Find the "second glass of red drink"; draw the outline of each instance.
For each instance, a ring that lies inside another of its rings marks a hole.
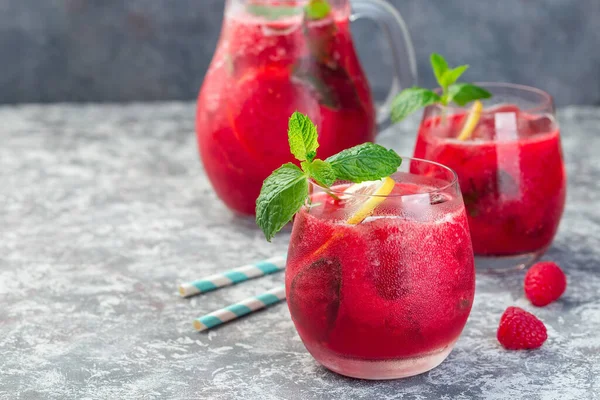
[[[543,91],[525,86],[500,83],[485,83],[477,84],[492,93],[492,98],[476,103],[470,108],[457,108],[432,105],[425,109],[419,132],[414,156],[445,164],[457,172],[468,215],[477,268],[500,271],[526,267],[540,257],[550,245],[556,233],[564,208],[566,192],[566,178],[559,133],[552,97]]]

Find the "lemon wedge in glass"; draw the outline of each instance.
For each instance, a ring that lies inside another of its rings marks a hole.
[[[476,100],[473,104],[466,121],[457,139],[462,141],[466,140],[470,138],[478,123],[483,110],[483,106],[482,101]]]
[[[346,222],[353,225],[358,224],[371,215],[375,208],[385,200],[386,196],[390,194],[394,188],[395,182],[392,178],[386,177],[381,180],[375,181],[366,181],[361,183],[353,184],[344,191],[344,196],[348,195],[344,206],[357,209],[349,217]]]

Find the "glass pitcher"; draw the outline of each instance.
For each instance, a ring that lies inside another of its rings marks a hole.
[[[416,84],[416,66],[413,49],[405,24],[396,10],[384,0],[328,0],[330,11],[318,17],[308,12],[306,6],[311,0],[227,0],[221,36],[201,89],[197,104],[196,129],[200,154],[206,172],[217,194],[229,208],[240,214],[253,215],[257,198],[263,181],[272,171],[285,163],[294,161],[289,149],[287,134],[288,119],[295,110],[307,114],[318,127],[320,145],[317,156],[323,159],[342,150],[374,139],[377,123],[388,119],[390,102],[400,89]],[[380,25],[389,41],[395,73],[387,99],[379,108],[375,108],[368,83],[356,53],[350,31],[350,22],[362,17],[371,18]]]

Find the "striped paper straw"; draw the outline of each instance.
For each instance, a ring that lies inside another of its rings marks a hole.
[[[230,321],[277,303],[285,299],[285,288],[283,285],[257,296],[248,298],[238,303],[234,304],[201,317],[194,320],[193,325],[197,331],[203,331],[223,324]]]
[[[211,291],[223,287],[242,282],[258,277],[281,271],[285,269],[286,257],[274,257],[252,264],[245,265],[222,273],[215,274],[203,279],[181,284],[179,287],[179,292],[182,297],[187,297]]]

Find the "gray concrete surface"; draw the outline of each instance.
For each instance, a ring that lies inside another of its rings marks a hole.
[[[414,378],[384,382],[371,382],[344,378],[320,367],[304,349],[283,303],[207,333],[195,333],[191,319],[223,306],[269,289],[283,281],[283,275],[273,275],[188,300],[177,297],[176,283],[201,277],[223,269],[285,252],[290,233],[282,233],[269,245],[251,221],[237,219],[216,199],[199,163],[193,131],[194,106],[190,103],[160,103],[141,105],[72,105],[0,107],[0,348],[0,399],[270,399],[518,399],[537,400],[600,399],[600,217],[599,108],[566,108],[559,113],[569,179],[567,208],[555,241],[545,257],[559,262],[568,275],[569,287],[560,302],[535,310],[522,295],[522,272],[503,278],[479,275],[473,311],[466,328],[453,353],[440,367]],[[548,326],[549,339],[539,351],[507,353],[494,338],[503,309],[512,304],[534,311]],[[417,121],[413,119],[381,135],[380,140],[403,154],[411,154]]]

